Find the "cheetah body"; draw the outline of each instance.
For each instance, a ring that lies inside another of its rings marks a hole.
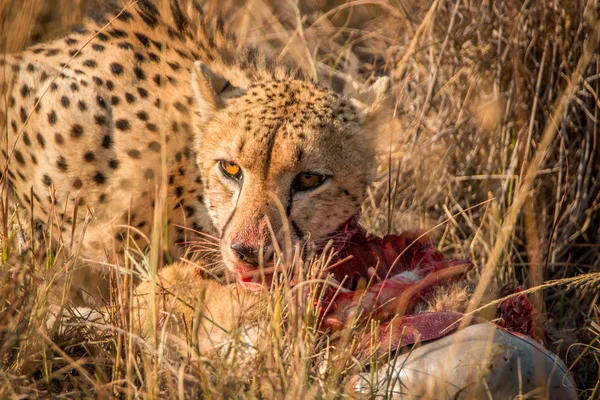
[[[55,226],[52,240],[64,244],[65,254],[78,262],[73,284],[89,292],[99,289],[104,296],[108,287],[96,278],[106,269],[86,266],[86,259],[98,265],[123,251],[123,242],[143,250],[157,221],[168,226],[166,247],[175,258],[183,254],[181,243],[187,241],[185,227],[226,236],[231,229],[227,246],[234,240],[255,241],[265,237],[264,215],[277,221],[277,209],[269,199],[274,192],[285,209],[292,209],[288,176],[310,161],[330,171],[335,170],[320,159],[336,154],[341,174],[334,190],[310,199],[313,211],[336,208],[335,216],[310,223],[306,204],[290,214],[297,215],[297,231],[324,236],[357,212],[374,169],[373,152],[356,137],[366,109],[306,80],[293,77],[286,68],[272,64],[252,50],[240,50],[218,23],[207,22],[198,8],[182,8],[177,0],[152,2],[140,0],[111,17],[76,28],[66,37],[34,46],[17,55],[6,56],[2,62],[4,85],[9,91],[0,98],[1,121],[7,134],[2,137],[2,160],[7,166],[5,175],[16,201],[45,226]],[[243,193],[216,175],[215,162],[224,150],[247,170]],[[202,61],[208,72],[200,77],[190,73],[196,60]],[[161,213],[154,210],[166,210],[166,220]]]

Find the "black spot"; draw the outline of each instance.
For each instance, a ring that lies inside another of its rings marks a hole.
[[[133,47],[130,43],[126,41],[122,41],[117,44],[118,47],[125,50],[129,50],[133,49]]]
[[[87,110],[87,106],[85,102],[83,100],[79,100],[77,104],[80,111],[85,111]]]
[[[179,49],[175,49],[175,52],[181,57],[186,59],[190,59],[190,56],[183,51]]]
[[[135,51],[134,56],[136,60],[137,61],[141,63],[146,61],[146,57],[142,54],[138,52],[136,52]]]
[[[153,179],[155,174],[153,169],[149,168],[144,171],[144,178],[147,179]]]
[[[106,108],[106,103],[104,99],[102,97],[98,96],[97,96],[96,100],[99,107],[104,108]]]
[[[20,93],[22,97],[28,97],[30,93],[31,90],[30,87],[25,84],[24,83],[20,90]]]
[[[173,121],[171,126],[171,130],[175,133],[178,133],[179,131],[179,126],[177,122],[175,121]]]
[[[146,80],[146,77],[144,71],[139,67],[134,67],[134,69],[133,70],[135,75],[138,80]]]
[[[130,128],[130,124],[128,120],[124,119],[120,119],[115,122],[115,124],[116,128],[122,131],[128,131]]]
[[[65,43],[69,46],[71,46],[78,43],[78,41],[72,38],[69,37],[65,39]]]
[[[21,122],[25,123],[27,119],[27,113],[23,106],[22,108],[21,106],[20,111],[20,116]]]
[[[96,61],[90,59],[83,61],[83,65],[90,68],[95,68],[97,65]]]
[[[147,90],[144,89],[140,87],[141,88],[137,88],[138,94],[139,94],[141,98],[145,98],[149,95],[148,94]]]
[[[52,180],[49,176],[45,174],[43,177],[42,181],[45,186],[51,186],[52,184]]]
[[[119,161],[115,159],[111,159],[109,162],[109,167],[112,169],[118,169],[119,165]]]
[[[112,146],[113,140],[112,142],[112,137],[109,135],[105,135],[103,138],[102,142],[102,146],[107,149],[110,149]]]
[[[29,136],[27,132],[23,132],[23,140],[26,145],[29,146],[31,145],[31,142]]]
[[[120,101],[119,97],[115,96],[112,96],[111,99],[111,105],[113,106],[117,106],[120,102]]]
[[[57,115],[55,111],[53,109],[51,112],[47,114],[48,118],[48,121],[52,126],[56,124],[57,120]]]
[[[95,124],[101,126],[103,126],[107,124],[107,121],[105,116],[103,115],[95,115],[94,118]]]
[[[17,150],[14,150],[14,156],[18,163],[19,162],[21,164],[25,164],[25,161],[21,152]]]
[[[95,51],[99,52],[103,52],[105,49],[105,47],[104,46],[100,44],[95,43],[93,44],[92,45],[92,49]]]
[[[12,120],[11,122],[11,126],[14,132],[16,133],[18,132],[18,128],[17,124],[15,120]]]
[[[86,152],[83,157],[85,162],[93,162],[95,160],[95,156],[93,152]]]
[[[48,56],[54,56],[58,54],[59,52],[59,50],[57,49],[48,49],[50,50],[46,51],[45,55]]]
[[[65,172],[67,170],[68,166],[66,161],[64,157],[60,155],[57,161],[57,167],[63,172]]]
[[[155,76],[154,74],[153,80],[159,87],[161,84],[161,78],[160,74],[156,74]]]
[[[106,197],[107,199],[106,193],[105,195],[104,193],[99,196],[98,201],[101,203],[105,203],[106,201]]]
[[[184,113],[188,111],[187,107],[180,102],[178,101],[177,100],[174,104],[174,107],[180,112]]]
[[[151,123],[147,123],[146,126],[147,129],[152,132],[157,132],[158,130],[157,126],[155,124]]]
[[[156,152],[160,152],[161,148],[161,144],[155,141],[151,141],[148,145],[148,148],[152,151]]]
[[[100,78],[96,76],[95,76],[93,77],[92,78],[92,79],[96,85],[100,86],[104,84],[104,81]]]
[[[143,45],[146,47],[149,47],[150,45],[150,41],[147,36],[141,33],[136,33],[134,34],[141,43]]]
[[[140,111],[136,114],[139,120],[146,122],[144,121],[148,121],[148,116],[146,112],[144,111]]]
[[[66,96],[62,96],[60,101],[62,106],[65,108],[69,108],[70,104],[70,99]]]
[[[170,6],[173,18],[174,21],[178,30],[183,33],[187,28],[188,27],[188,23],[187,19],[181,10],[179,6],[179,3],[175,1],[171,1]]]
[[[38,163],[36,157],[32,154],[30,154],[31,160],[33,163],[37,165]]]
[[[71,132],[70,133],[71,137],[76,138],[78,138],[82,136],[83,132],[84,131],[82,126],[78,124],[74,124],[71,128]]]
[[[9,99],[9,107],[14,107],[16,103],[16,99],[12,96],[10,96]]]
[[[30,72],[34,72],[35,70],[35,66],[33,64],[29,63],[28,63],[27,67],[27,71]]]
[[[109,40],[109,37],[105,34],[101,32],[96,35],[97,38],[102,41],[105,42]]]
[[[54,139],[56,143],[60,145],[64,143],[64,137],[59,133],[55,133]]]
[[[136,100],[136,98],[130,93],[126,93],[125,96],[126,101],[130,104],[134,103]]]
[[[102,172],[98,171],[97,171],[94,176],[93,178],[96,183],[100,184],[104,184],[106,181],[106,177]]]
[[[111,72],[115,75],[120,76],[118,75],[122,75],[123,71],[123,66],[120,64],[115,62],[110,64]]]
[[[181,126],[186,134],[189,136],[193,135],[192,134],[192,130],[189,124],[185,122],[183,122],[182,121]]]
[[[106,81],[106,86],[109,91],[112,91],[114,89],[114,85],[113,81],[109,80]]]
[[[126,37],[128,36],[127,32],[124,31],[119,29],[113,29],[109,31],[108,30],[109,35],[110,35],[115,38],[121,38]]]
[[[69,56],[72,57],[79,56],[82,54],[76,49],[72,49],[70,50],[69,51]]]
[[[173,71],[177,71],[181,68],[180,64],[175,61],[173,62],[167,62],[167,63]]]
[[[195,214],[195,210],[191,205],[190,207],[189,205],[184,207],[186,217],[190,218],[191,217]]]
[[[146,0],[138,0],[138,13],[142,19],[149,27],[154,28],[158,25],[158,14],[159,16],[158,10],[154,4],[150,1]]]
[[[76,178],[73,183],[72,186],[74,189],[79,189],[81,188],[83,183],[81,179],[80,178]]]
[[[155,53],[151,52],[148,52],[148,56],[151,61],[157,63],[160,61],[160,57]]]
[[[128,149],[127,153],[131,158],[135,159],[139,159],[141,158],[141,154],[140,151],[133,149],[129,150]]]
[[[179,186],[175,188],[175,193],[176,197],[181,197],[183,195],[184,189],[184,188]]]
[[[120,16],[119,14],[118,19],[124,22],[128,22],[132,20],[133,18],[132,14],[130,12],[126,11],[121,11]]]
[[[71,32],[79,34],[87,34],[89,31],[82,25],[73,25],[70,30],[71,30]]]
[[[73,92],[77,92],[79,89],[78,85],[76,85],[78,84],[74,82],[70,84],[70,88]]]

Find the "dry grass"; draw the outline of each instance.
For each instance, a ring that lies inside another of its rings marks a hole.
[[[477,268],[470,280],[477,285],[471,308],[489,316],[490,307],[480,309],[508,282],[530,289],[539,314],[538,332],[546,338],[547,345],[571,365],[582,398],[600,398],[600,311],[598,295],[600,286],[600,123],[600,58],[598,51],[598,1],[543,1],[489,0],[481,2],[389,0],[325,1],[225,0],[206,4],[210,10],[221,12],[243,42],[256,44],[278,57],[290,58],[325,83],[343,92],[350,81],[362,82],[384,73],[394,78],[395,118],[377,139],[381,147],[379,176],[364,207],[363,224],[380,235],[419,227],[431,230],[445,254],[472,258]],[[338,397],[353,363],[342,345],[332,346],[327,337],[319,334],[311,310],[301,307],[313,293],[307,290],[293,298],[285,288],[275,293],[265,329],[267,340],[258,357],[245,361],[236,358],[243,354],[242,341],[217,357],[190,353],[180,359],[128,334],[128,318],[116,306],[108,322],[114,329],[100,329],[89,323],[66,324],[63,332],[49,338],[40,328],[45,316],[44,296],[35,297],[56,271],[67,268],[51,249],[33,249],[14,261],[28,243],[20,243],[18,224],[6,206],[7,190],[2,191],[2,262],[0,296],[0,397],[71,395],[141,397],[200,395],[207,397]],[[58,34],[100,1],[60,0],[61,8],[39,0],[0,2],[0,52],[16,52],[30,42]],[[127,304],[131,281],[115,282],[116,305]],[[143,272],[156,267],[155,258],[137,269]],[[329,368],[322,368],[324,359],[337,359]],[[133,259],[125,267],[136,271]]]

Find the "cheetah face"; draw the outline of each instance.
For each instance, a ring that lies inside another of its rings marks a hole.
[[[197,63],[193,71],[192,81],[198,106],[197,127],[197,160],[202,172],[206,204],[214,224],[221,236],[221,253],[228,268],[243,274],[268,263],[276,247],[288,249],[295,245],[316,249],[323,248],[337,229],[358,213],[367,189],[375,174],[375,150],[370,135],[372,117],[388,87],[388,79],[376,82],[377,98],[370,107],[355,99],[343,97],[310,82],[289,79],[261,81],[227,96],[217,94],[213,84],[215,80],[206,66]]]

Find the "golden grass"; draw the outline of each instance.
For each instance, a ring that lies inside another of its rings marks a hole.
[[[477,270],[469,277],[475,288],[470,310],[481,315],[493,314],[498,291],[504,284],[517,282],[531,293],[540,313],[537,327],[551,349],[570,365],[583,398],[600,398],[600,312],[598,296],[600,285],[600,158],[598,125],[600,80],[598,5],[595,1],[520,2],[515,0],[478,2],[357,0],[349,2],[331,1],[207,0],[207,10],[222,13],[244,43],[256,44],[276,57],[285,57],[307,68],[307,72],[342,92],[350,82],[363,82],[382,73],[394,77],[395,116],[380,136],[379,175],[363,208],[363,224],[378,234],[417,228],[431,229],[441,249],[450,256],[472,258]],[[316,294],[309,283],[293,293],[285,286],[275,291],[263,329],[266,339],[254,357],[247,357],[243,339],[214,355],[199,354],[191,344],[181,357],[165,353],[155,345],[161,342],[161,332],[146,342],[131,333],[132,312],[124,312],[132,302],[133,279],[125,274],[114,286],[114,303],[106,322],[66,321],[59,333],[49,334],[42,328],[47,310],[44,290],[58,275],[72,272],[77,249],[29,247],[27,239],[35,234],[7,205],[9,193],[2,182],[2,261],[0,295],[0,397],[61,396],[149,398],[164,397],[329,397],[351,396],[345,389],[348,370],[357,369],[348,349],[354,332],[345,330],[337,342],[320,333],[310,306]],[[0,53],[17,52],[29,43],[58,35],[101,1],[61,0],[59,7],[41,0],[0,2]],[[135,248],[120,267],[151,281],[162,258],[162,226],[157,222],[149,256],[139,257]]]

